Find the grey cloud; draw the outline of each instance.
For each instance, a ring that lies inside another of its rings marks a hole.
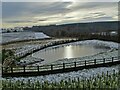
[[[79,4],[74,7],[70,8],[73,10],[74,10],[78,11],[77,10],[81,11],[82,10],[86,10],[91,11],[89,10],[94,10],[102,8],[102,9],[112,7],[117,7],[118,3],[116,2],[88,2],[84,3],[80,3],[80,6]],[[79,2],[78,1],[78,3],[79,3]]]
[[[47,19],[40,19],[37,21],[47,21]]]
[[[70,2],[56,2],[52,3],[42,2],[38,3],[34,2],[36,3],[27,2],[23,3],[25,2],[5,2],[3,5],[3,22],[10,23],[25,23],[29,22],[27,23],[31,22],[35,23],[40,21],[40,22],[49,20],[50,19],[55,18],[59,18],[59,16],[57,17],[58,16],[54,17],[54,16],[52,17],[52,15],[58,14],[62,14],[60,15],[62,16],[66,13],[68,12],[65,12],[69,10],[65,7],[70,4],[72,3]],[[41,18],[35,21],[24,21],[24,19],[22,20],[22,17],[26,17],[26,15],[28,19],[28,17],[32,17],[30,18],[33,19],[33,16],[37,16],[41,17]],[[14,19],[11,21],[9,20],[9,21],[5,19],[11,19],[10,18]],[[21,17],[21,20],[18,19],[20,19]],[[51,17],[49,17],[50,15]]]
[[[28,20],[29,21],[25,20],[26,21],[18,20],[15,20],[11,21],[4,21],[7,23],[27,23],[34,22],[36,21],[32,21]]]
[[[71,3],[69,2],[64,2],[66,3],[60,2],[55,2],[47,5],[46,6],[47,2],[42,2],[38,3],[34,2],[33,3],[29,2],[4,2],[3,5],[3,11],[2,9],[3,13],[2,11],[3,15],[3,18],[11,17],[15,17],[15,16],[17,17],[22,15],[22,17],[25,13],[31,15],[29,14],[34,15],[39,14],[41,15],[45,15],[43,14],[48,15],[62,13],[63,13],[67,10],[66,6]]]
[[[41,22],[41,23],[45,21],[52,21],[52,19],[57,20],[61,19],[62,21],[60,22],[65,23],[63,22],[68,23],[72,22],[72,19],[75,23],[75,19],[73,19],[77,16],[70,16],[68,15],[72,12],[79,13],[77,14],[81,15],[82,11],[86,11],[86,13],[82,18],[80,15],[80,19],[81,17],[83,21],[102,20],[111,20],[114,18],[107,16],[109,15],[104,12],[98,11],[99,8],[102,8],[104,10],[106,8],[112,7],[116,7],[117,3],[105,2],[83,2],[85,3],[77,2],[77,4],[73,7],[68,7],[69,5],[73,5],[73,3],[71,2],[4,2],[3,4],[2,13],[3,18],[3,22],[10,23],[36,23]],[[92,9],[93,12],[91,13],[89,13]],[[35,19],[34,17],[40,17]],[[112,15],[112,11],[110,10],[111,13]],[[77,20],[76,22],[78,22]],[[88,13],[87,12],[88,10]]]
[[[93,13],[89,13],[91,14],[99,16],[102,16],[107,15],[105,13],[101,12],[97,12]]]
[[[65,7],[71,3],[69,2],[64,3],[62,2],[54,2],[56,3],[52,3],[50,6],[44,7],[40,7],[37,11],[37,9],[32,12],[32,13],[36,13],[40,15],[49,15],[47,16],[52,15],[59,14],[63,15],[69,11],[70,10]]]
[[[113,17],[107,16],[103,17],[95,18],[91,17],[87,18],[84,18],[80,21],[84,22],[97,21],[114,21]]]
[[[2,13],[3,19],[8,17],[11,18],[9,17],[19,16],[20,17],[22,13],[23,12],[27,9],[26,8],[27,3],[26,2],[22,3],[24,2],[15,3],[17,2],[3,2],[2,7]]]

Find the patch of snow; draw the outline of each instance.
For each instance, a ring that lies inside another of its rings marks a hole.
[[[48,36],[43,33],[35,33],[35,38],[38,39],[45,38],[49,38],[49,36]]]
[[[46,49],[55,48],[66,46],[73,45],[88,45],[99,46],[108,47],[112,49],[115,48],[113,49],[118,49],[118,43],[109,41],[95,40],[86,40],[82,41],[78,41],[73,43],[74,42],[66,44],[58,45],[51,47],[48,48]]]
[[[33,39],[37,39],[50,38],[50,37],[41,32],[14,32],[10,33],[3,33],[2,36],[2,43],[11,42],[11,41],[24,40]]]

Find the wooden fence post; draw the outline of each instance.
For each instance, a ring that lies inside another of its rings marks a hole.
[[[114,57],[112,57],[112,63],[114,61]]]
[[[65,69],[65,63],[63,63],[63,69]]]
[[[25,73],[25,66],[23,66],[24,71]]]
[[[76,69],[76,62],[74,62],[74,66]]]
[[[96,66],[96,59],[94,59],[94,63]]]
[[[103,58],[103,63],[105,63],[105,58]]]
[[[53,65],[51,65],[51,70],[53,70]]]
[[[37,66],[37,69],[39,73],[39,66]]]
[[[85,67],[86,65],[86,59],[85,61]]]

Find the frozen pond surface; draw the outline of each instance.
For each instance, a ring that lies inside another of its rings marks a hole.
[[[45,59],[45,63],[50,63],[60,59],[68,58],[67,59],[79,57],[88,56],[96,54],[96,53],[108,51],[110,48],[104,47],[97,47],[99,46],[95,47],[97,46],[87,45],[70,45],[66,46],[56,47],[52,47],[42,50],[41,50],[33,54],[32,56],[36,58],[41,58]]]

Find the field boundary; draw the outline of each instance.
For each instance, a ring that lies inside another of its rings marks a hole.
[[[118,64],[120,64],[120,61],[118,57],[112,57],[110,58],[96,59],[92,60],[78,61],[69,63],[55,64],[48,65],[36,66],[29,66],[13,67],[2,67],[2,77],[21,77],[36,76],[47,75],[51,74],[62,73],[73,71],[81,70],[83,69],[87,69],[101,67],[106,67]]]

